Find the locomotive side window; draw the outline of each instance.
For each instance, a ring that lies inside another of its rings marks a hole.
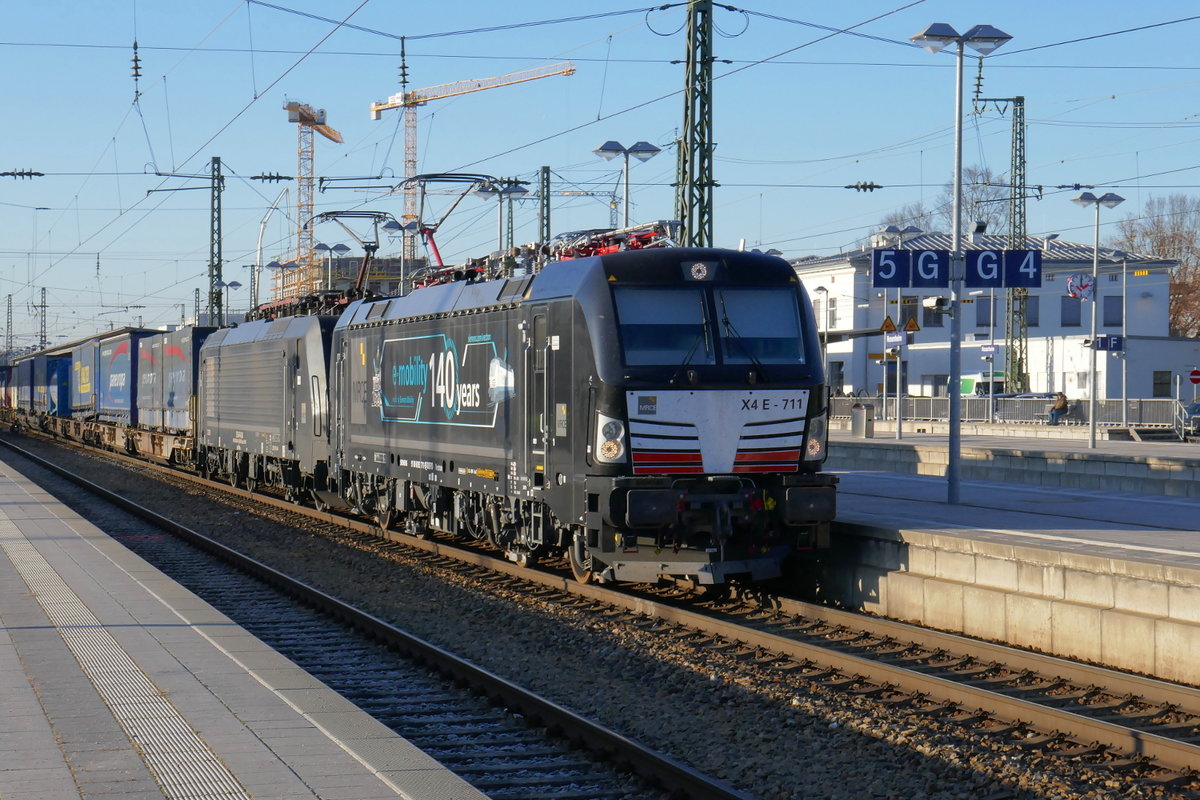
[[[682,288],[636,287],[627,286],[614,289],[620,335],[626,364],[630,366],[692,364],[716,364],[716,355],[709,324],[703,289],[690,287]]]
[[[322,433],[322,423],[324,416],[324,409],[322,401],[322,396],[319,377],[315,375],[311,377],[311,387],[313,414],[314,432],[315,436],[320,437]]]
[[[717,311],[724,363],[804,364],[804,351],[802,347],[797,300],[794,292],[778,288],[731,287],[715,289]]]

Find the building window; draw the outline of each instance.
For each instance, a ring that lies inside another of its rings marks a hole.
[[[1106,296],[1102,297],[1102,325],[1108,327],[1121,327],[1123,320],[1123,305],[1124,298],[1118,295],[1116,296]]]
[[[1028,295],[1026,298],[1026,321],[1029,328],[1038,327],[1040,323],[1040,296],[1036,295]]]
[[[1061,303],[1060,308],[1060,323],[1062,327],[1081,327],[1081,301],[1077,298],[1066,296],[1060,298]]]
[[[827,296],[827,315],[828,313],[827,323],[830,329],[837,329],[837,298],[832,296]]]
[[[939,328],[944,327],[944,314],[936,313],[933,309],[922,306],[922,315],[921,326],[924,328]]]
[[[1083,389],[1089,388],[1089,373],[1085,371],[1076,372],[1076,384],[1078,388]]]
[[[1171,384],[1172,373],[1169,369],[1164,371],[1154,371],[1152,375],[1152,396],[1156,398],[1161,398],[1172,397]]]
[[[829,373],[826,378],[828,388],[831,394],[839,396],[845,394],[845,384],[844,361],[829,361]]]
[[[987,328],[991,328],[994,315],[995,297],[975,297],[976,319],[976,327]]]
[[[929,397],[943,397],[948,396],[948,388],[949,374],[924,374],[921,379],[922,387],[922,394]]]

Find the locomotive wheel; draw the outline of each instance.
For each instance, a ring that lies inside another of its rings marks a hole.
[[[573,577],[580,583],[588,583],[593,579],[592,562],[590,553],[585,553],[586,546],[581,537],[576,537],[568,548],[568,556]]]

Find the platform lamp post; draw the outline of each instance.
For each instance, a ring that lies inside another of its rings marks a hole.
[[[1095,449],[1097,437],[1097,349],[1096,345],[1099,296],[1098,287],[1099,238],[1100,222],[1100,206],[1111,209],[1124,202],[1124,198],[1114,193],[1106,193],[1099,197],[1092,193],[1085,191],[1070,200],[1083,208],[1094,206],[1095,212],[1091,291],[1090,340],[1089,375],[1088,381],[1089,391],[1088,408],[1089,426],[1088,449]]]
[[[224,327],[227,318],[230,300],[230,291],[241,288],[242,284],[236,280],[228,282],[219,279],[213,283],[214,289],[219,291],[224,290],[224,302],[221,309],[221,315],[217,321],[217,327]]]
[[[960,491],[961,427],[961,347],[962,339],[961,298],[964,269],[961,238],[962,198],[963,79],[964,45],[985,57],[1010,40],[1011,36],[991,25],[976,25],[961,35],[947,23],[934,23],[909,39],[930,53],[937,53],[950,44],[956,44],[955,112],[950,303],[951,326],[949,348],[950,356],[948,450],[947,457],[947,504],[958,504]]]
[[[829,356],[828,352],[830,319],[829,310],[829,291],[827,287],[819,286],[814,289],[815,293],[821,295],[824,321],[822,327],[822,362],[824,379],[826,386],[826,397],[828,397],[831,389],[829,381]]]
[[[501,187],[502,198],[507,201],[507,234],[504,241],[504,249],[511,249],[514,245],[514,225],[513,202],[529,192],[520,181],[510,181]]]
[[[661,152],[661,149],[645,141],[638,141],[627,149],[614,140],[609,140],[592,152],[609,162],[619,156],[623,156],[623,227],[628,228],[630,224],[630,183],[629,179],[630,155],[642,162],[646,162]]]
[[[402,237],[402,243],[408,236],[414,236],[421,231],[419,224],[414,220],[402,224],[394,219],[388,219],[381,227],[389,237]],[[401,297],[409,294],[406,286],[407,278],[406,248],[402,247],[400,259],[400,278],[399,293]]]
[[[325,288],[328,290],[333,290],[333,261],[336,253],[338,257],[350,251],[351,248],[343,243],[338,243],[333,245],[329,245],[324,243],[318,243],[314,245],[314,250],[325,254],[327,264]]]
[[[504,209],[506,199],[510,200],[510,223],[511,221],[511,200],[515,198],[528,193],[522,182],[514,179],[493,179],[482,182],[474,191],[476,195],[487,199],[495,196],[498,201],[497,249],[503,258],[503,251],[505,247]]]

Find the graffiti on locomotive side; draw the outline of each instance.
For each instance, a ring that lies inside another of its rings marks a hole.
[[[376,395],[383,419],[389,421],[490,427],[494,426],[498,404],[514,395],[513,371],[502,356],[491,333],[469,335],[462,344],[446,334],[384,340],[375,377]]]

